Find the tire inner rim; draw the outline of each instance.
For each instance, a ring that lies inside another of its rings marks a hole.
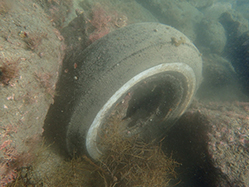
[[[125,133],[124,134],[128,136],[141,132],[145,128],[152,128],[153,123],[159,124],[167,119],[177,117],[182,115],[190,103],[195,91],[196,84],[196,80],[194,72],[191,67],[183,63],[168,63],[155,66],[144,71],[133,77],[114,93],[97,114],[92,123],[87,133],[86,140],[86,146],[88,153],[93,159],[98,160],[102,156],[103,151],[97,143],[99,130],[109,116],[113,114],[115,110],[120,110],[120,108],[127,108],[118,112],[123,114],[123,118],[121,119],[126,121]],[[121,107],[117,107],[120,103]],[[178,106],[180,110],[177,111]],[[177,116],[173,115],[177,113]]]

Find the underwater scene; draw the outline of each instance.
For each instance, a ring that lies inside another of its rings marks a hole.
[[[249,187],[249,0],[0,0],[0,187],[170,187]]]

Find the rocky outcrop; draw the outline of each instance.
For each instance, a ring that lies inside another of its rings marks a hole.
[[[199,24],[198,31],[197,29],[198,36],[197,43],[203,46],[210,48],[211,51],[219,54],[223,52],[227,40],[225,30],[221,24],[217,21],[213,20],[205,19]]]

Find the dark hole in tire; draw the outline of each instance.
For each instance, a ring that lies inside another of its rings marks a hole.
[[[151,77],[143,81],[143,83],[138,84],[134,90],[131,100],[129,101],[129,105],[124,120],[131,117],[132,121],[128,124],[128,128],[131,127],[136,126],[138,123],[146,125],[146,122],[149,121],[156,123],[162,122],[170,111],[177,105],[182,101],[185,96],[185,83],[181,77],[168,73],[166,75],[162,73],[162,74]]]

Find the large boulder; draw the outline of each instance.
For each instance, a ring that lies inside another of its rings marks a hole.
[[[177,186],[181,187],[190,186],[200,186],[239,187],[244,187],[249,185],[249,174],[248,170],[249,158],[249,141],[248,137],[249,131],[249,117],[248,119],[249,105],[247,102],[224,102],[205,102],[195,100],[192,104],[192,106],[179,120],[172,128],[170,132],[163,141],[163,146],[169,154],[173,152],[173,155],[177,162],[181,163],[180,167],[175,169],[179,173],[178,177],[178,181],[182,181]]]
[[[53,27],[47,15],[39,5],[28,1],[16,1],[16,5],[12,4],[7,4],[11,7],[6,7],[4,14],[0,14],[0,23],[1,27],[0,36],[0,93],[0,150],[0,163],[1,167],[0,172],[0,186],[4,186],[18,176],[17,169],[30,166],[32,161],[36,156],[34,151],[37,146],[38,142],[42,140],[41,136],[43,132],[43,126],[49,106],[54,102],[56,83],[58,79],[60,70],[64,56],[64,52],[65,46],[62,37],[57,29]],[[12,1],[1,1],[0,8],[3,3],[9,3]]]
[[[249,20],[249,10],[248,12],[249,8],[249,3],[241,5],[240,5],[236,7],[236,10],[242,14],[244,18],[247,18],[245,19]]]
[[[248,20],[246,20],[239,12],[232,10],[230,11],[225,12],[220,16],[219,20],[221,24],[222,24],[226,31],[228,35],[231,39],[237,38],[237,37],[241,36],[241,34],[248,30]]]
[[[233,49],[234,49],[232,54],[233,54],[232,62],[235,69],[239,76],[240,80],[241,80],[245,91],[248,92],[249,92],[249,81],[248,83],[249,77],[249,31],[248,31],[244,33],[235,41]]]
[[[203,12],[206,18],[214,20],[217,20],[220,16],[222,14],[225,12],[232,10],[233,6],[231,3],[227,2],[218,2],[214,3],[210,6],[203,8],[202,12]]]
[[[187,0],[191,5],[199,9],[201,9],[214,5],[212,4],[218,0]]]
[[[205,19],[200,23],[198,30],[197,31],[198,35],[197,42],[199,45],[204,46],[210,48],[211,51],[218,54],[222,53],[226,44],[227,38],[226,40],[226,35],[225,30],[221,24],[217,21],[213,20]]]
[[[152,12],[155,17],[162,23],[173,26],[182,32],[186,35],[193,41],[195,41],[196,37],[195,28],[199,22],[203,19],[203,14],[196,8],[188,2],[186,1],[175,1],[167,0],[163,1],[151,0],[138,0],[137,2],[141,3],[141,4],[151,12]]]

